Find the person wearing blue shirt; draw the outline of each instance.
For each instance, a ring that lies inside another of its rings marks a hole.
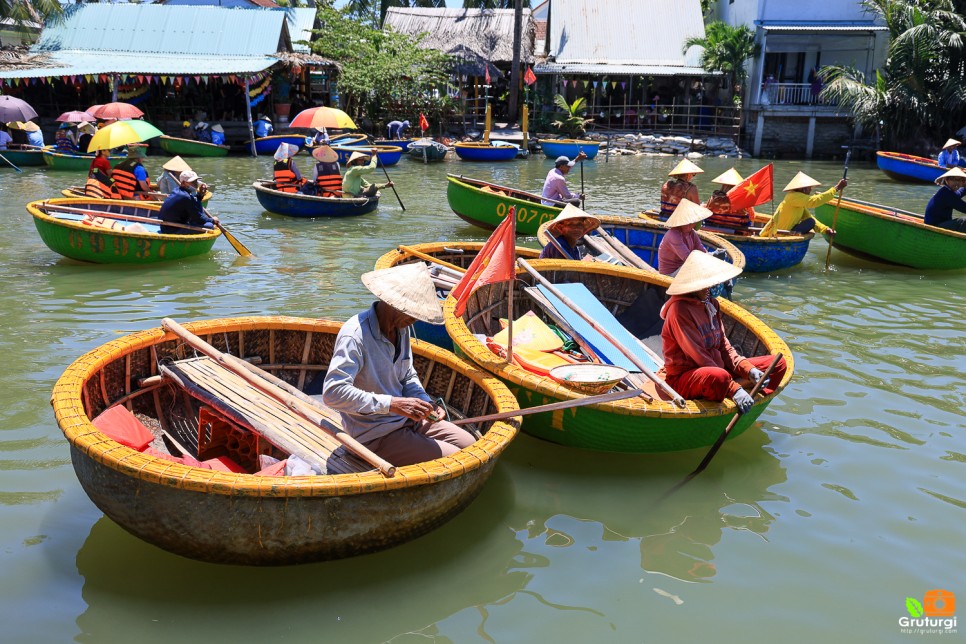
[[[942,150],[939,154],[937,160],[938,164],[945,168],[952,168],[966,165],[958,152],[958,148],[961,144],[960,141],[950,138],[944,145]]]
[[[407,119],[403,121],[392,121],[387,124],[388,139],[393,140],[393,139],[398,140],[402,139],[403,132],[410,127],[410,123]]]
[[[207,191],[206,184],[200,183],[198,175],[194,171],[186,170],[179,175],[179,185],[165,200],[159,212],[160,219],[164,222],[183,224],[212,230],[219,222],[218,218],[210,216],[206,213],[201,201]],[[176,226],[169,226],[162,224],[160,228],[161,234],[200,234],[201,231],[190,230]]]
[[[256,122],[254,126],[254,130],[256,138],[262,138],[271,135],[274,129],[271,120],[268,116],[261,116]]]
[[[210,127],[210,131],[211,143],[218,145],[225,145],[225,136],[223,126],[220,124],[216,124]]]
[[[925,211],[924,224],[960,232],[966,232],[966,218],[960,217],[953,217],[953,210],[966,213],[966,202],[962,199],[966,193],[966,172],[958,168],[953,168],[935,180],[941,187],[930,200]]]
[[[211,143],[211,131],[209,126],[206,122],[202,121],[195,125],[196,139],[201,142]]]
[[[28,144],[32,146],[41,147],[45,147],[43,134],[39,126],[32,122],[28,122],[25,128]]]

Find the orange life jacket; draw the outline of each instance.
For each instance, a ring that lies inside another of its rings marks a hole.
[[[96,170],[90,173],[85,185],[85,194],[90,197],[105,199],[119,198],[110,183],[110,179],[105,176],[102,172]]]
[[[318,196],[331,196],[341,194],[342,186],[342,177],[339,171],[338,163],[328,163],[320,162],[316,164],[317,173],[316,184],[318,188]]]
[[[692,201],[697,202],[697,189],[692,183],[677,179],[671,178],[661,186],[661,205],[660,212],[661,218],[666,220],[674,211],[677,206],[683,198],[688,197],[692,190],[694,192]]]
[[[713,214],[720,215],[729,214],[731,211],[731,202],[726,192],[719,190],[715,190],[706,205],[706,208],[710,210]]]
[[[138,166],[142,165],[138,159],[126,159],[120,163],[114,169],[112,173],[112,177],[116,189],[121,199],[126,199],[130,200],[135,198],[135,192],[138,188],[137,181],[134,174],[134,169]],[[150,177],[147,182],[150,186]]]
[[[297,177],[291,168],[291,160],[287,159],[283,161],[276,161],[274,165],[274,171],[275,189],[287,193],[297,193],[301,184]]]
[[[713,214],[705,220],[705,225],[710,228],[724,229],[729,231],[749,227],[752,218],[748,210],[733,212],[730,199],[724,191],[718,190],[713,193],[706,206]]]

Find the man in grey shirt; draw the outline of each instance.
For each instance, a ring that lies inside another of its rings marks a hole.
[[[428,269],[422,262],[369,272],[362,276],[363,284],[381,300],[345,322],[336,339],[332,359],[323,384],[322,403],[340,412],[345,431],[392,464],[398,466],[422,462],[452,454],[474,442],[473,436],[459,427],[440,418],[445,418],[444,410],[436,408],[421,384],[413,365],[409,328],[416,319],[433,324],[442,324],[443,316]]]

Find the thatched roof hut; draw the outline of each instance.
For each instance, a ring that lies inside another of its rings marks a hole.
[[[427,33],[420,46],[451,53],[461,47],[471,50],[485,61],[512,63],[513,55],[514,11],[509,9],[419,8],[402,8],[390,7],[387,12],[383,27],[414,36]],[[526,64],[532,63],[536,29],[530,9],[524,9],[521,51],[521,61]]]

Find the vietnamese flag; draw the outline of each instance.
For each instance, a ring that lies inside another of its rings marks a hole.
[[[511,207],[504,221],[500,223],[468,268],[462,279],[451,291],[451,296],[456,298],[455,315],[462,316],[465,311],[467,301],[472,293],[481,286],[515,279],[515,207]]]
[[[485,63],[485,82],[486,86],[491,84],[491,79],[489,71],[489,62]]]
[[[537,79],[531,67],[528,66],[527,70],[524,75],[523,79],[526,85],[530,85],[534,84],[537,80]]]
[[[429,123],[424,114],[420,112],[419,119],[419,126],[421,131],[425,132],[429,127]]]
[[[765,203],[773,198],[773,164],[769,164],[758,171],[730,190],[727,194],[730,200],[732,213]]]

